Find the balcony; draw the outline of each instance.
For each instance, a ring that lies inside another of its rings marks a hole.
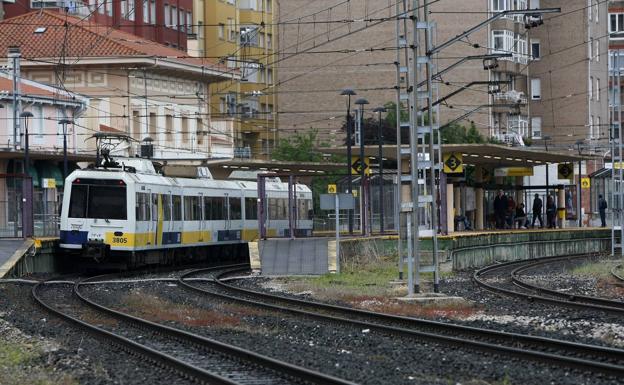
[[[252,151],[251,153],[251,148],[248,146],[244,147],[235,147],[234,150],[234,158],[243,159],[251,159]]]
[[[81,1],[57,0],[31,0],[30,5],[32,9],[57,9],[62,10],[66,9],[68,14],[86,17],[92,13],[91,6]]]

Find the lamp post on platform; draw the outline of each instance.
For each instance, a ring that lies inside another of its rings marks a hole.
[[[549,167],[550,165],[547,161],[546,164],[546,199],[548,199],[549,193]],[[543,135],[545,136],[542,136],[542,140],[544,141],[545,151],[548,152],[548,141],[552,139],[551,138],[550,136]]]
[[[355,103],[358,107],[358,129],[360,153],[359,159],[360,167],[361,202],[362,202],[360,210],[361,222],[361,231],[362,235],[366,235],[366,213],[367,209],[366,200],[366,189],[365,184],[366,170],[364,158],[365,158],[364,145],[364,131],[363,127],[364,109],[364,105],[370,104],[369,101],[364,98],[360,98],[355,101]]]
[[[373,112],[378,113],[378,130],[377,134],[378,144],[379,170],[379,185],[380,218],[380,233],[383,234],[384,232],[384,190],[383,157],[383,145],[382,122],[382,113],[388,112],[385,107],[381,106],[374,109]]]
[[[347,105],[346,125],[347,137],[347,194],[352,194],[352,173],[351,171],[352,153],[351,141],[352,139],[351,112],[350,113],[351,103],[351,96],[357,95],[353,89],[346,88],[341,91],[340,96],[348,96]],[[352,210],[348,210],[348,226],[349,234],[353,234],[353,214]]]
[[[63,127],[63,181],[68,175],[68,169],[67,148],[67,125],[69,124],[73,124],[74,122],[72,120],[68,119],[62,119],[57,123],[62,125]]]
[[[582,227],[582,212],[581,208],[582,202],[582,187],[581,183],[582,171],[582,162],[580,159],[578,162],[578,170],[577,193],[577,209],[578,223],[579,227]],[[577,148],[579,156],[580,157],[582,153],[582,146],[584,142],[583,140],[578,140],[575,144]]]

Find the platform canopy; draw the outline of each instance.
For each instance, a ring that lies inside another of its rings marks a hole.
[[[555,151],[547,151],[543,148],[535,149],[531,149],[531,147],[509,147],[504,145],[490,144],[447,144],[442,146],[442,150],[443,154],[452,153],[461,153],[463,156],[463,161],[467,164],[491,167],[527,167],[550,163],[563,163],[576,162],[586,160],[596,160],[594,156],[579,155],[576,151],[561,152]],[[396,145],[384,145],[382,151],[383,157],[389,160],[396,160]],[[378,145],[367,145],[364,152],[366,157],[375,158],[378,156]],[[333,148],[325,148],[321,149],[324,153],[346,155],[346,147],[337,147]],[[352,146],[352,153],[354,157],[359,156],[360,150],[359,146]],[[404,154],[402,158],[407,159],[409,155]],[[405,152],[409,147],[403,146]]]

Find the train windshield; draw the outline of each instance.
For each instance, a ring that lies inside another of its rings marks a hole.
[[[101,183],[111,181],[99,181],[95,184],[85,183],[79,180],[72,184],[69,211],[69,218],[81,218],[104,219],[123,220],[127,219],[126,192],[126,186],[121,184],[113,185],[109,183]]]

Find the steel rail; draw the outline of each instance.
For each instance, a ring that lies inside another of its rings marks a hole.
[[[620,281],[624,282],[624,276],[619,275],[617,272],[617,270],[623,268],[624,266],[624,265],[617,265],[610,271],[611,275],[615,277],[618,281]]]
[[[531,284],[520,278],[522,273],[532,268],[550,264],[553,261],[540,261],[521,266],[515,269],[511,273],[511,278],[513,283],[520,287],[540,293],[559,298],[561,298],[567,301],[581,304],[589,308],[619,313],[624,313],[624,302],[620,301],[597,297],[571,293],[569,294],[561,292],[557,290]]]
[[[486,267],[476,271],[473,275],[474,281],[479,285],[493,292],[500,293],[510,296],[524,299],[529,301],[574,308],[584,310],[590,309],[616,313],[621,313],[622,309],[600,305],[593,305],[548,297],[538,295],[509,289],[485,282],[481,277],[486,273],[511,266],[527,264],[528,260],[521,260],[492,265]],[[586,254],[559,257],[545,257],[530,260],[530,262],[539,261],[545,261],[554,262],[562,260],[566,260],[580,258],[587,258]],[[512,281],[515,286],[523,287]],[[525,286],[523,289],[527,289]]]
[[[74,284],[74,292],[77,297],[88,305],[97,310],[110,315],[115,318],[134,323],[140,326],[178,340],[183,340],[201,347],[235,357],[254,365],[275,371],[283,375],[292,377],[300,382],[328,385],[355,385],[352,382],[295,365],[263,355],[235,346],[224,343],[196,334],[165,325],[150,321],[116,310],[107,307],[87,298],[84,294],[80,293],[80,286],[96,282],[95,279],[99,279],[104,276],[97,276]],[[222,269],[222,267],[214,267],[206,270],[212,271]]]
[[[610,361],[624,361],[624,350],[613,348],[570,342],[547,338],[446,323],[402,316],[398,316],[291,298],[254,291],[226,284],[221,279],[223,275],[240,271],[240,268],[220,275],[215,279],[215,283],[224,289],[272,300],[281,301],[293,305],[310,307],[324,311],[338,312],[344,316],[337,316],[256,301],[203,289],[185,282],[190,275],[202,273],[206,270],[196,270],[183,275],[179,279],[181,286],[192,291],[263,308],[316,318],[317,319],[353,325],[391,334],[425,339],[435,342],[476,349],[499,354],[500,353],[541,362],[545,361],[574,368],[580,368],[612,374],[624,375],[624,365],[602,362],[516,347],[521,344],[531,344],[546,348],[566,350],[570,354],[584,354]],[[421,331],[403,327],[385,325],[373,322],[354,319],[355,316],[366,317],[378,321],[407,324],[411,327],[425,328],[443,330],[447,332],[466,334],[481,338],[485,337],[502,340],[509,345],[504,345],[463,338],[432,332]]]
[[[32,287],[31,294],[35,301],[42,307],[50,313],[66,321],[79,327],[79,328],[122,348],[127,351],[131,351],[145,357],[152,362],[156,364],[161,364],[177,372],[208,384],[223,385],[238,385],[238,383],[209,372],[201,368],[196,367],[171,356],[135,342],[128,338],[113,333],[83,321],[59,310],[44,301],[37,292],[39,288],[44,286],[47,282],[43,281]]]

